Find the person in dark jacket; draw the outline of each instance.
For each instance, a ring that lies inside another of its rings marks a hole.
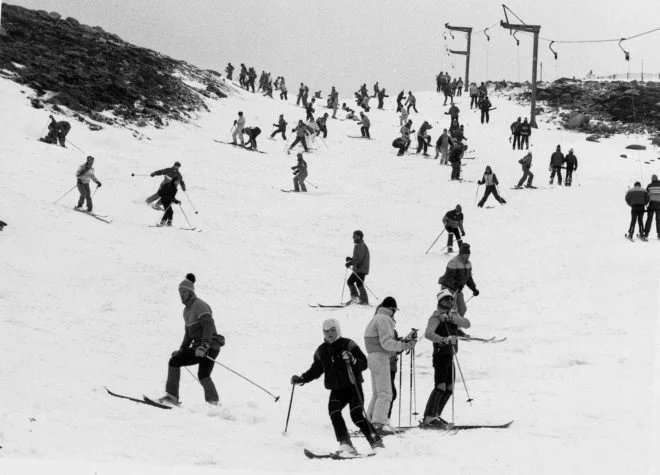
[[[231,63],[228,63],[228,64],[225,70],[227,77],[227,79],[231,81],[232,79],[232,75],[235,68],[234,67]]]
[[[359,303],[359,304],[368,305],[368,296],[364,286],[364,281],[369,273],[370,261],[370,255],[368,247],[364,242],[364,233],[360,230],[356,230],[353,234],[354,249],[352,257],[346,257],[346,268],[352,267],[352,271],[347,281],[347,285],[349,289],[351,298],[346,304]]]
[[[389,97],[386,93],[386,90],[387,89],[383,88],[378,91],[377,96],[378,100],[378,104],[377,108],[382,110],[384,105],[384,98]]]
[[[458,337],[461,333],[460,328],[470,328],[470,320],[459,315],[454,308],[454,297],[451,291],[445,289],[440,291],[437,296],[437,308],[429,318],[425,332],[425,338],[433,342],[433,354],[432,359],[434,370],[434,386],[426,405],[422,425],[449,428],[449,424],[441,418],[442,411],[453,393],[455,378],[454,357],[458,349]]]
[[[645,226],[644,235],[648,238],[653,220],[655,214],[656,231],[658,239],[660,239],[660,182],[657,175],[653,174],[651,183],[647,186],[646,190],[649,196],[649,202],[647,210],[647,220]]]
[[[477,205],[482,208],[491,193],[496,199],[500,204],[506,204],[506,202],[503,198],[499,196],[498,192],[497,187],[499,183],[497,177],[492,171],[491,166],[486,166],[484,174],[481,180],[477,181],[479,185],[486,185],[485,191],[484,195]]]
[[[453,252],[453,238],[456,237],[456,239],[459,249],[462,244],[461,236],[465,236],[463,225],[464,216],[462,212],[462,208],[460,204],[457,204],[455,208],[447,212],[443,217],[442,221],[448,234],[447,235],[447,252]]]
[[[531,134],[531,126],[528,121],[526,117],[520,127],[520,132],[521,140],[520,147],[521,151],[524,144],[527,151],[529,148],[529,141]]]
[[[522,165],[523,175],[519,181],[515,188],[523,188],[523,183],[527,180],[525,187],[529,188],[533,188],[532,182],[535,175],[531,172],[532,160],[532,153],[528,152],[525,157],[524,157],[518,161]]]
[[[436,142],[436,153],[434,158],[437,159],[440,155],[440,160],[439,164],[448,164],[449,153],[450,147],[454,144],[451,138],[447,132],[447,129],[443,129],[443,133],[439,136]]]
[[[574,150],[571,148],[565,157],[566,173],[564,184],[565,182],[565,186],[572,186],[572,175],[574,170],[577,170],[578,162],[577,158],[574,154]]]
[[[328,113],[324,113],[324,115],[316,119],[316,124],[318,128],[316,135],[319,136],[322,132],[324,140],[326,137],[327,139],[327,122],[329,114]]]
[[[463,293],[463,289],[466,285],[472,292],[474,296],[478,296],[479,292],[473,279],[472,274],[472,265],[469,261],[471,252],[470,245],[464,242],[459,249],[459,255],[451,259],[448,263],[444,274],[440,277],[438,282],[441,286],[441,289],[447,289],[451,291],[454,296],[455,306],[460,316],[464,316],[467,311]]]
[[[479,108],[480,108],[481,114],[481,122],[483,125],[484,121],[489,124],[489,112],[492,106],[492,105],[487,95],[484,95],[482,99],[481,100]]]
[[[513,139],[512,145],[512,149],[521,149],[521,125],[522,127],[521,117],[518,117],[516,121],[511,124],[510,128]]]
[[[418,131],[417,137],[418,145],[416,152],[418,155],[422,150],[424,156],[429,156],[428,152],[428,146],[431,140],[428,134],[428,130],[433,127],[425,120],[420,127]]]
[[[244,147],[254,150],[258,150],[257,146],[257,142],[256,138],[260,135],[261,131],[260,127],[245,127],[244,132],[248,137],[248,143]]]
[[[299,143],[301,143],[306,153],[310,151],[309,150],[305,138],[306,133],[310,133],[310,134],[314,132],[312,128],[304,124],[302,120],[299,120],[298,125],[292,130],[296,135],[295,139],[288,149],[289,153],[293,147]]]
[[[60,147],[65,147],[66,138],[71,128],[71,124],[67,121],[56,121],[52,115],[48,115],[51,121],[48,126],[48,133],[46,137],[40,140],[51,144],[56,144],[59,142]]]
[[[291,378],[291,385],[302,385],[312,381],[324,374],[324,387],[330,391],[328,409],[336,438],[340,445],[339,451],[346,454],[352,454],[356,453],[341,412],[345,406],[349,405],[351,419],[360,430],[373,448],[384,448],[382,440],[376,433],[364,414],[362,385],[363,381],[362,372],[367,369],[367,358],[359,347],[353,340],[342,337],[339,322],[335,319],[328,319],[323,322],[324,341],[315,351],[312,365],[306,372],[299,376],[294,374]]]
[[[306,114],[306,120],[311,121],[309,120],[314,121],[314,115],[313,115],[315,111],[314,106],[313,108],[315,102],[315,98],[311,98],[313,99],[305,106]]]
[[[562,183],[562,177],[561,170],[565,159],[561,149],[560,145],[557,145],[556,151],[552,154],[550,160],[549,169],[551,173],[549,184],[553,184],[554,178],[556,174],[558,178],[558,183],[561,187]]]
[[[294,191],[297,192],[302,191],[307,193],[307,190],[304,182],[308,174],[306,161],[303,158],[303,154],[298,152],[297,157],[298,161],[296,165],[290,168],[293,170],[294,178],[293,177]]]
[[[174,179],[162,185],[159,189],[158,193],[162,205],[165,210],[159,226],[172,226],[173,213],[172,204],[180,204],[180,201],[176,199],[176,195],[180,181],[176,176]]]
[[[223,336],[217,333],[215,324],[210,306],[205,302],[196,296],[194,285],[196,281],[195,275],[190,272],[180,284],[178,288],[181,301],[184,305],[183,316],[185,327],[184,336],[179,349],[172,353],[168,365],[168,372],[165,390],[166,394],[157,401],[169,405],[179,405],[179,395],[180,369],[183,366],[199,365],[197,377],[204,391],[205,400],[210,404],[217,405],[220,400],[215,386],[211,378],[214,362],[225,342]]]
[[[181,187],[184,192],[186,191],[186,187],[181,174],[179,170],[181,166],[180,162],[176,161],[172,167],[162,169],[155,171],[150,174],[151,177],[159,176],[163,176],[163,180],[159,186],[159,188],[171,181],[175,178],[178,178]],[[158,191],[147,198],[145,201],[148,204],[155,202],[152,206],[157,209],[159,209],[157,200],[159,199],[159,195]]]
[[[287,123],[284,118],[282,113],[281,114],[277,123],[275,124],[274,122],[273,126],[277,129],[273,131],[270,137],[273,138],[279,133],[281,133],[283,139],[286,141],[286,129]]]
[[[452,104],[447,112],[445,112],[445,115],[450,115],[451,122],[449,123],[453,123],[455,121],[458,123],[459,116],[460,110],[455,104]]]
[[[403,90],[398,94],[396,101],[397,105],[397,109],[396,111],[397,113],[401,111],[404,107],[402,103],[402,102],[405,98],[405,94]]]
[[[635,182],[633,187],[628,190],[625,196],[625,201],[631,208],[631,219],[627,237],[632,240],[635,228],[635,224],[637,221],[640,236],[644,237],[643,215],[644,215],[646,205],[648,204],[650,200],[648,191],[641,187],[641,182]]]
[[[461,142],[456,142],[452,148],[449,155],[449,161],[452,167],[451,176],[451,180],[460,180],[461,168],[461,161],[465,148]]]

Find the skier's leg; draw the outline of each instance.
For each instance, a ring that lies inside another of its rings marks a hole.
[[[392,398],[389,409],[388,414],[388,420],[390,420],[392,411],[393,405],[398,395],[397,393],[396,386],[396,368],[393,372],[390,368],[391,387],[392,389]]]
[[[466,303],[465,305],[464,295],[462,291],[457,291],[454,297],[455,297],[455,306],[457,311],[462,318],[466,313],[467,311]]]
[[[346,425],[341,412],[348,402],[345,394],[346,390],[331,390],[328,405],[328,410],[337,441],[340,442],[350,439]]]
[[[349,289],[351,298],[353,299],[358,298],[358,291],[356,287],[357,279],[357,278],[353,272],[351,272],[351,274],[347,280],[347,285]]]
[[[89,183],[84,183],[83,185],[83,189],[84,195],[87,205],[87,210],[91,212],[93,208],[90,187]]]
[[[215,386],[210,376],[215,364],[207,358],[198,358],[198,379],[203,388],[206,401],[213,404],[217,404],[219,397]],[[219,350],[211,349],[207,352],[207,356],[215,360],[219,353]]]
[[[166,393],[175,397],[178,399],[179,395],[180,367],[197,364],[197,359],[194,354],[194,349],[189,348],[187,349],[179,350],[172,355],[168,363],[168,375],[165,389]]]
[[[390,375],[390,370],[389,353],[384,353],[376,352],[368,354],[368,366],[372,373],[373,393],[375,397],[372,420],[372,424],[384,425],[387,421],[387,413],[392,397]]]

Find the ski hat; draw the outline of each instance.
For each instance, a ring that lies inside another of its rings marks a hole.
[[[303,155],[300,151],[298,154],[297,152],[297,158],[299,159],[303,159]]]
[[[355,230],[353,233],[353,235],[357,235],[358,236],[362,239],[363,239],[364,235],[362,231],[360,230]]]
[[[437,302],[439,305],[441,301],[445,299],[450,298],[453,302],[454,298],[454,295],[450,290],[446,289],[441,289],[437,294]]]
[[[658,176],[655,174],[653,174],[652,177],[652,181],[658,181]]]
[[[459,204],[457,204],[455,208],[455,210],[460,212],[461,210],[462,212],[462,206]]]
[[[195,274],[190,273],[188,274],[187,274],[185,279],[180,283],[178,287],[180,291],[184,289],[189,290],[195,293],[194,282],[195,284],[196,279],[194,275]]]
[[[470,245],[467,243],[462,243],[460,246],[459,250],[459,254],[470,255],[471,251],[470,249]]]
[[[173,166],[176,167],[181,167],[181,163],[178,161],[176,161]]]
[[[333,327],[336,328],[337,332],[337,339],[342,337],[341,336],[341,330],[340,325],[338,320],[334,318],[329,318],[331,319],[326,319],[323,323],[322,327],[324,331],[326,331]]]
[[[398,310],[396,301],[393,297],[389,296],[384,299],[380,305],[380,307],[388,308],[394,310]]]

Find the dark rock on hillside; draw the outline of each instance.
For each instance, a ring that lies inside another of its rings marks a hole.
[[[169,120],[190,121],[198,111],[208,110],[205,100],[226,97],[228,89],[218,72],[201,70],[182,61],[178,61],[148,49],[132,45],[98,27],[85,26],[72,18],[63,19],[55,12],[35,11],[12,5],[2,4],[2,34],[0,38],[0,75],[30,87],[36,92],[38,98],[29,98],[35,108],[47,106],[56,111],[58,106],[66,106],[80,121],[91,124],[85,117],[94,121],[109,124],[145,126],[151,124],[162,128]]]

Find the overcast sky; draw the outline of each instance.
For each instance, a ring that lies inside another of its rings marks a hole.
[[[290,87],[304,80],[313,89],[327,90],[334,84],[346,95],[365,81],[370,87],[377,80],[393,94],[402,89],[426,90],[435,88],[434,76],[441,70],[449,71],[452,76],[464,76],[465,66],[464,56],[447,56],[445,46],[462,51],[466,45],[465,34],[445,35],[444,23],[474,27],[470,79],[477,81],[488,79],[525,80],[531,78],[532,36],[519,35],[520,45],[498,24],[504,14],[500,2],[489,0],[463,0],[457,1],[417,0],[232,0],[14,0],[7,3],[58,12],[64,17],[71,16],[91,26],[98,25],[132,43],[150,48],[201,67],[222,71],[229,60],[237,67],[240,63],[286,77]],[[608,39],[634,35],[660,26],[660,1],[570,0],[513,0],[506,3],[527,24],[541,24],[541,37],[559,40]],[[543,65],[543,80],[564,76],[583,76],[591,70],[596,74],[640,72],[644,63],[644,72],[660,73],[660,36],[659,32],[623,43],[624,48],[630,52],[631,59],[628,64],[616,42],[584,45],[554,45],[560,56],[556,62],[545,41],[540,41],[539,60]],[[490,43],[480,30],[490,26]]]

